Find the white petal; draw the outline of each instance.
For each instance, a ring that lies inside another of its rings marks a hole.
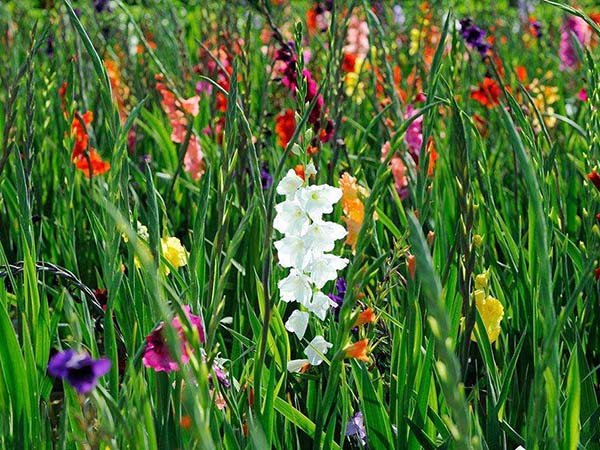
[[[315,337],[304,351],[304,352],[308,359],[310,364],[314,366],[320,365],[323,361],[322,355],[326,354],[329,348],[330,348],[334,345],[325,340],[321,335]]]
[[[325,252],[333,250],[336,241],[346,236],[347,232],[345,228],[337,223],[322,221],[316,221],[309,226],[304,236],[305,245],[308,250],[320,250],[321,252]]]
[[[306,253],[305,245],[303,239],[297,236],[289,235],[274,243],[275,246],[278,251],[279,264],[283,267],[291,267],[299,269],[303,269]]]
[[[289,372],[296,373],[300,372],[302,368],[308,364],[310,364],[308,360],[309,359],[298,359],[294,360],[290,360],[287,364],[287,369]]]
[[[326,185],[320,185],[316,186],[312,185],[298,191],[298,197],[303,208],[313,220],[320,220],[323,213],[324,214],[331,213],[333,210],[333,206],[341,198],[342,194],[341,189]]]
[[[294,310],[288,319],[285,324],[285,328],[290,332],[295,333],[299,340],[303,338],[308,325],[309,313],[298,310]]]
[[[281,180],[276,189],[277,193],[281,195],[285,195],[288,199],[293,197],[298,189],[303,184],[303,180],[297,175],[293,169],[290,169],[287,173],[285,177]]]
[[[288,276],[278,282],[278,287],[280,291],[280,296],[282,301],[289,302],[297,301],[303,305],[309,304],[312,296],[312,289],[310,284],[311,280],[303,274],[294,269],[293,268]]]
[[[311,303],[306,307],[322,321],[325,319],[327,313],[332,306],[337,306],[337,304],[333,301],[326,295],[319,291],[314,294]]]
[[[305,232],[310,222],[308,217],[298,202],[287,200],[275,206],[277,212],[273,224],[274,228],[282,233],[287,234],[301,235]]]
[[[343,269],[348,264],[348,260],[334,255],[324,254],[319,258],[314,260],[307,266],[307,270],[310,274],[313,282],[318,289],[322,288],[328,281],[331,281],[337,278],[337,271]]]
[[[312,161],[310,161],[307,165],[305,171],[306,178],[317,174],[317,171]]]

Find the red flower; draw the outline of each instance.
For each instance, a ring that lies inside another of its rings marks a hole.
[[[356,61],[356,55],[349,53],[344,53],[343,57],[342,70],[345,72],[353,72],[355,71]]]
[[[110,163],[104,161],[94,148],[90,148],[88,155],[82,154],[75,158],[73,160],[77,169],[82,171],[86,177],[101,175],[107,172],[111,168]],[[91,172],[90,169],[90,163],[91,165]]]
[[[600,174],[597,173],[596,170],[593,170],[592,172],[587,175],[588,180],[592,182],[596,188],[596,189],[600,190]]]
[[[279,144],[285,149],[286,148],[294,133],[296,127],[295,114],[292,109],[287,109],[287,110],[278,115],[275,120],[276,124],[275,127],[275,131],[278,137]]]
[[[493,79],[489,77],[485,77],[482,83],[479,83],[479,89],[471,92],[471,98],[477,101],[486,107],[491,108],[499,104],[499,98],[501,94],[501,89]]]

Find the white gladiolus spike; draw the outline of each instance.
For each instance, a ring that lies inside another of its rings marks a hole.
[[[323,361],[322,355],[326,354],[329,348],[330,348],[334,345],[325,340],[322,336],[319,335],[314,338],[306,348],[304,352],[307,357],[310,364],[314,366],[320,365]]]
[[[308,325],[309,313],[298,310],[294,310],[288,319],[285,324],[285,328],[290,332],[295,333],[299,339],[303,339],[305,333]]]
[[[276,189],[277,193],[281,195],[285,195],[289,199],[293,198],[297,191],[303,183],[303,180],[297,175],[293,169],[290,169],[287,173],[285,177],[281,180]]]

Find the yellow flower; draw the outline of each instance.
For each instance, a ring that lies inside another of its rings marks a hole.
[[[484,324],[490,343],[494,343],[498,339],[501,329],[500,324],[503,318],[504,312],[503,306],[498,299],[488,295],[487,296],[483,290],[476,290],[474,293],[478,312]],[[474,332],[471,337],[472,341],[477,341]]]
[[[349,72],[351,73],[347,73],[344,79],[345,81],[345,94],[349,97],[353,96],[357,104],[361,104],[365,98],[364,83],[360,81],[358,73],[354,72]]]
[[[187,252],[185,248],[181,243],[179,239],[175,237],[167,237],[161,239],[161,251],[163,256],[169,263],[172,267],[177,268],[187,265]],[[167,266],[164,269],[167,276],[170,272]]]
[[[475,289],[483,289],[487,288],[489,279],[489,274],[487,271],[481,274],[480,274],[475,277]]]

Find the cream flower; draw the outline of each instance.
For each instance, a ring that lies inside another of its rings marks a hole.
[[[298,196],[300,203],[303,208],[313,220],[320,220],[323,214],[327,214],[333,212],[333,205],[339,201],[342,195],[341,189],[326,185],[313,185],[299,191]]]
[[[288,276],[278,282],[278,286],[280,293],[281,300],[288,302],[292,302],[296,301],[305,306],[309,304],[312,296],[312,289],[310,283],[311,279],[293,268]]]
[[[281,180],[276,189],[277,193],[281,195],[285,195],[289,199],[293,198],[297,191],[303,183],[303,180],[297,175],[293,169],[290,169],[287,173],[285,177]]]
[[[290,332],[295,333],[299,340],[303,338],[306,331],[308,325],[309,313],[298,310],[294,310],[288,319],[285,324],[285,328]]]
[[[308,217],[297,201],[293,200],[288,200],[276,205],[275,209],[277,213],[274,220],[273,225],[274,228],[284,234],[300,235],[307,231],[310,222]]]
[[[307,307],[309,311],[316,315],[321,321],[325,320],[326,315],[332,306],[337,306],[337,304],[326,295],[319,291],[314,293],[313,298],[309,305]]]
[[[327,254],[323,254],[318,258],[314,258],[307,267],[307,270],[310,274],[312,280],[317,288],[320,289],[329,281],[335,280],[337,277],[337,271],[341,270],[346,267],[349,261],[347,259],[339,257],[335,255]]]

